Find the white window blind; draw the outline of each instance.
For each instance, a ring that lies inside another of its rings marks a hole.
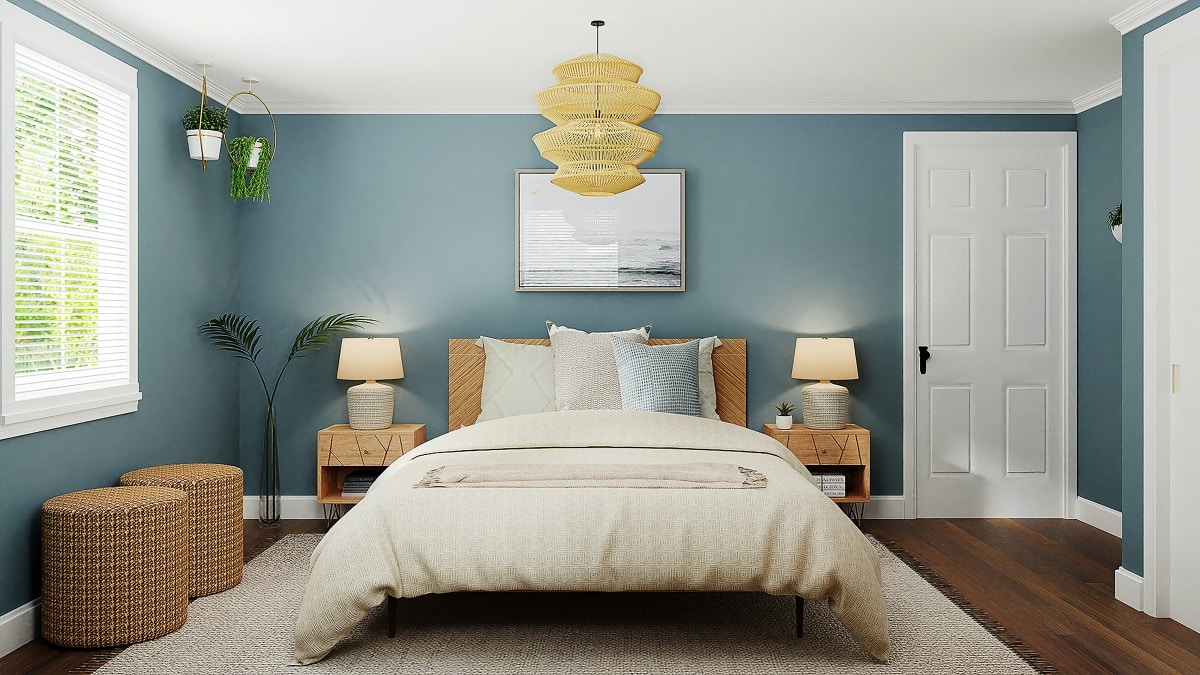
[[[14,376],[16,401],[130,384],[131,333],[130,96],[18,44],[15,51],[14,157],[15,259]]]

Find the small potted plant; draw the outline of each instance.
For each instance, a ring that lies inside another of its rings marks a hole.
[[[1120,203],[1108,212],[1107,221],[1113,236],[1120,244],[1122,241],[1122,203]]]
[[[228,119],[225,109],[196,105],[189,108],[181,120],[181,124],[186,131],[190,157],[194,159],[214,160],[219,158],[225,130],[228,125]]]
[[[785,401],[775,407],[778,413],[776,420],[776,428],[782,430],[786,430],[791,428],[793,423],[792,413],[795,407]]]

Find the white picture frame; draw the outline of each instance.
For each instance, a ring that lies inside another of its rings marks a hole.
[[[685,171],[681,169],[642,169],[647,182],[635,188],[609,197],[585,197],[551,184],[553,169],[517,169],[516,174],[516,291],[600,291],[679,292],[685,291]]]

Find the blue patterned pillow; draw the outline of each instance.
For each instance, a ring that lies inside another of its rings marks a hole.
[[[615,337],[612,341],[617,366],[623,409],[662,412],[696,416],[701,416],[698,375],[699,340],[684,343],[651,347]]]

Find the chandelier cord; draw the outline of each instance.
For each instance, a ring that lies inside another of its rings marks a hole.
[[[597,120],[601,119],[601,109],[599,97],[600,84],[598,81],[594,88],[595,100],[594,109],[595,113],[595,117]],[[595,53],[599,56],[599,35],[600,27],[604,26],[605,22],[602,20],[594,20],[590,23],[595,27],[596,33],[596,44]]]

